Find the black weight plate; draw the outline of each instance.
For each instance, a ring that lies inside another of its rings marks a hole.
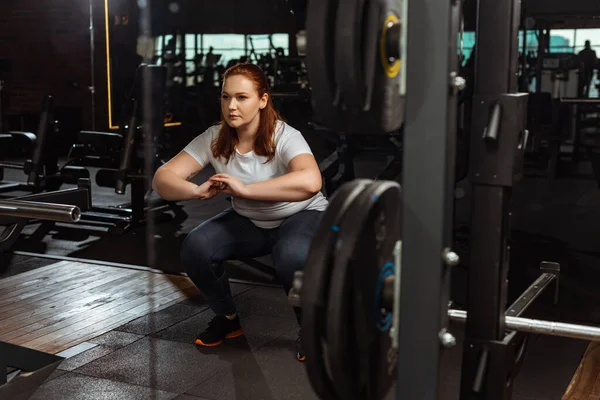
[[[383,181],[370,184],[348,209],[339,225],[341,230],[337,242],[329,295],[327,332],[329,339],[329,359],[334,386],[340,398],[347,399],[377,399],[385,395],[394,378],[395,358],[388,362],[388,352],[391,347],[390,334],[385,332],[389,327],[390,313],[383,321],[379,314],[374,314],[377,303],[375,297],[380,277],[393,270],[393,248],[400,235],[401,191],[397,182]]]
[[[366,34],[363,30],[363,23],[362,19],[364,14],[365,0],[340,0],[336,16],[335,49],[335,70],[336,80],[339,85],[343,102],[351,112],[360,112],[364,103],[365,91],[364,77],[363,70],[363,38]]]
[[[329,128],[335,129],[340,119],[336,117],[338,113],[333,104],[337,87],[334,74],[334,41],[335,17],[339,0],[308,1],[306,24],[307,40],[305,61],[311,88],[311,97],[315,119]]]
[[[396,268],[393,251],[396,243],[402,238],[402,199],[400,190],[393,190],[379,197],[379,206],[375,207],[358,240],[360,244],[359,251],[354,253],[351,268],[353,272],[355,285],[355,297],[358,301],[356,307],[355,320],[357,328],[357,333],[361,335],[358,343],[361,360],[361,364],[370,366],[364,371],[368,374],[367,381],[367,394],[365,398],[372,399],[383,399],[396,378],[396,351],[391,347],[392,343],[389,333],[393,318],[393,312],[383,310],[383,284],[386,277],[395,274]],[[363,268],[367,265],[374,269]]]
[[[398,131],[404,122],[405,99],[400,89],[402,74],[402,59],[391,63],[387,54],[388,42],[392,36],[388,34],[387,25],[392,22],[402,23],[403,0],[346,0],[341,2],[338,8],[336,21],[335,78],[338,83],[343,118],[338,122],[338,128],[349,134],[386,134]],[[357,108],[357,103],[364,107]]]
[[[302,324],[302,343],[306,359],[305,363],[308,375],[314,390],[323,398],[334,398],[334,391],[332,382],[326,369],[323,353],[323,342],[326,332],[326,305],[329,289],[329,283],[335,242],[339,233],[339,222],[352,202],[371,181],[358,179],[343,184],[332,196],[328,207],[323,216],[319,227],[314,235],[304,271],[303,284],[301,292]]]

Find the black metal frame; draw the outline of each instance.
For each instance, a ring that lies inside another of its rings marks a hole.
[[[515,331],[502,332],[500,339],[494,340],[468,337],[463,344],[463,367],[461,377],[461,399],[487,399],[510,400],[512,396],[513,383],[520,370],[525,357],[528,342],[529,334]],[[560,266],[555,263],[542,263],[541,268],[543,272],[538,279],[529,286],[506,310],[502,316],[521,317],[541,303],[536,301],[541,295],[548,293],[547,289],[553,284],[555,285],[554,301],[556,302],[558,293],[558,279],[560,272]]]
[[[458,71],[457,38],[462,3],[457,0],[408,1],[408,28],[406,70],[407,95],[403,145],[403,225],[401,307],[398,335],[398,365],[397,398],[405,400],[429,400],[441,398],[443,377],[440,362],[443,349],[438,336],[448,325],[449,274],[448,266],[444,264],[444,251],[452,244],[453,200],[457,104],[453,78]]]
[[[463,351],[461,382],[461,399],[479,398],[505,400],[511,398],[512,382],[521,364],[527,336],[516,332],[505,333],[505,313],[522,313],[531,303],[523,298],[536,288],[529,290],[507,310],[507,279],[509,264],[509,249],[507,241],[510,233],[510,218],[509,203],[513,185],[522,175],[525,144],[527,140],[527,94],[517,94],[518,30],[520,22],[521,5],[519,0],[478,0],[477,42],[485,44],[477,47],[472,117],[469,178],[472,183],[471,236],[468,289],[468,314]],[[543,284],[540,291],[548,285]]]
[[[47,378],[58,366],[65,358],[50,354],[4,342],[0,342],[0,398],[11,399],[22,399],[29,398]],[[7,382],[7,367],[11,367],[31,373],[26,376],[22,376],[18,375],[9,382]]]
[[[62,182],[58,166],[58,153],[56,146],[48,145],[51,140],[56,128],[53,118],[53,107],[54,101],[52,96],[48,95],[43,98],[39,122],[35,135],[28,132],[10,132],[3,138],[4,142],[0,151],[1,158],[19,149],[19,141],[33,141],[33,147],[30,154],[31,159],[22,164],[12,163],[0,160],[0,193],[7,193],[16,191],[37,192],[44,190],[55,190],[62,186]],[[27,182],[18,182],[4,181],[4,168],[21,169],[27,176]]]

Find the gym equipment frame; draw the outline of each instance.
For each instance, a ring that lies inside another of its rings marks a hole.
[[[453,201],[457,103],[454,85],[458,69],[457,48],[458,27],[461,13],[461,1],[425,0],[407,2],[406,93],[406,106],[403,147],[403,202],[402,251],[401,264],[413,268],[402,268],[399,325],[396,335],[398,346],[397,371],[397,400],[431,400],[440,398],[442,375],[440,361],[444,348],[440,344],[439,336],[448,326],[447,308],[449,297],[450,261],[445,255],[452,242]]]

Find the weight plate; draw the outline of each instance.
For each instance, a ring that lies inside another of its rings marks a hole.
[[[395,244],[401,237],[401,191],[398,182],[383,181],[370,184],[350,206],[339,224],[340,230],[336,245],[336,250],[329,294],[327,331],[329,347],[329,359],[334,385],[340,399],[378,399],[384,397],[395,378],[396,358],[387,356],[392,351],[389,333],[391,313],[381,314],[381,285],[386,275],[395,272],[393,251]]]
[[[336,80],[339,84],[343,103],[353,112],[361,112],[365,99],[365,86],[363,68],[365,68],[363,55],[364,51],[363,42],[368,43],[366,35],[370,35],[374,32],[363,31],[363,19],[365,15],[365,0],[340,0],[336,16],[335,49],[335,62]]]
[[[331,129],[336,129],[337,125],[340,120],[337,116],[338,112],[334,107],[334,100],[337,87],[334,72],[334,50],[335,18],[339,0],[308,1],[306,24],[307,30],[306,40],[307,44],[305,61],[311,88],[311,96],[314,114],[316,120]]]
[[[325,341],[327,314],[326,306],[329,289],[329,281],[334,253],[334,247],[339,231],[339,222],[352,202],[371,181],[357,179],[344,184],[332,195],[329,205],[313,238],[304,273],[301,295],[302,323],[302,344],[306,359],[305,363],[308,375],[314,390],[323,398],[334,398],[335,393],[332,382],[325,367],[323,342]]]
[[[336,105],[339,115],[331,115],[337,119],[334,127],[349,134],[386,134],[398,131],[404,122],[405,98],[401,92],[402,64],[400,47],[403,41],[401,26],[402,22],[403,0],[340,0],[334,23],[334,39],[335,47],[329,50],[335,54],[334,65],[334,77],[337,84]]]

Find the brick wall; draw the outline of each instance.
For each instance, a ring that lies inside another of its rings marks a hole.
[[[89,2],[80,0],[1,0],[0,5],[0,59],[9,59],[13,70],[9,72],[0,72],[0,79],[6,81],[2,95],[5,123],[12,116],[23,114],[39,114],[43,95],[53,94],[55,98],[55,106],[60,109],[71,108],[74,119],[80,118],[87,129],[91,123],[91,95],[88,89],[91,83],[89,20]],[[103,8],[95,6],[96,18],[96,57],[104,55],[101,50],[104,44]],[[97,103],[102,103],[105,96],[100,89],[97,94]],[[105,71],[101,70],[95,73],[100,79]],[[96,85],[102,87],[106,84],[97,81]],[[95,1],[100,7],[103,1]]]

